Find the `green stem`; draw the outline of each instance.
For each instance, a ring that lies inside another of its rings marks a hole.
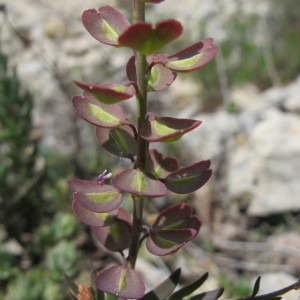
[[[146,169],[148,152],[148,142],[141,138],[141,127],[146,117],[147,111],[147,69],[146,56],[138,52],[136,54],[136,69],[138,92],[136,96],[137,100],[138,108],[138,150],[136,162],[136,166],[135,167],[143,171]],[[143,198],[135,197],[133,195],[133,219],[131,241],[129,249],[128,260],[132,268],[134,268],[137,259],[138,253],[140,246],[140,237],[142,232],[143,216],[143,208],[144,200]],[[145,22],[145,3],[141,0],[133,0],[133,12],[134,22]]]

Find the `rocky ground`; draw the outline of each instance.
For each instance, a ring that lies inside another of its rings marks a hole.
[[[196,130],[185,136],[180,144],[184,156],[198,160],[211,158],[215,175],[208,185],[193,195],[191,200],[203,221],[202,236],[176,259],[176,263],[162,261],[160,272],[168,265],[183,267],[183,273],[188,274],[210,271],[213,276],[223,272],[232,272],[232,278],[236,279],[239,274],[244,272],[252,276],[263,275],[263,291],[275,289],[295,281],[300,269],[300,237],[299,233],[300,211],[300,186],[299,181],[300,159],[300,76],[286,86],[275,87],[263,92],[251,84],[230,90],[230,98],[235,105],[233,110],[219,108],[213,112],[199,114],[198,85],[186,77],[178,79],[168,94],[161,93],[162,99],[173,97],[178,106],[166,105],[159,108],[169,115],[173,113],[178,117],[189,117],[201,119],[204,123]],[[124,76],[123,66],[130,54],[125,51],[117,51],[102,47],[86,33],[80,21],[80,15],[84,9],[116,4],[126,13],[126,5],[130,1],[76,0],[5,0],[6,16],[1,14],[1,49],[11,55],[11,64],[15,65],[25,87],[32,91],[36,100],[34,115],[35,123],[41,134],[43,147],[66,153],[74,153],[78,145],[75,140],[79,137],[84,145],[88,145],[93,137],[74,117],[70,103],[71,94],[80,92],[71,85],[71,79],[86,80],[97,82],[120,80]],[[218,40],[222,38],[222,18],[236,9],[236,1],[217,1],[217,5],[212,5],[211,1],[186,0],[182,2],[169,0],[149,12],[150,20],[177,15],[187,28],[188,38],[192,40],[200,39],[191,28],[198,19],[207,18],[209,33]],[[256,1],[256,6],[245,2],[244,10],[256,9],[263,15],[267,9],[265,1]],[[139,266],[141,272],[154,274],[148,278],[156,278],[157,269],[145,260]],[[282,299],[298,299],[299,294],[291,294]]]

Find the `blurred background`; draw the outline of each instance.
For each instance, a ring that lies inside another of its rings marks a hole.
[[[168,90],[149,95],[149,109],[163,116],[201,119],[204,123],[197,129],[184,136],[180,142],[160,148],[167,156],[177,156],[183,166],[204,159],[211,159],[214,175],[207,185],[192,195],[184,196],[173,195],[153,203],[159,208],[177,201],[191,202],[203,223],[199,237],[172,258],[153,258],[143,251],[138,266],[149,287],[157,284],[150,279],[163,278],[177,267],[183,268],[183,284],[207,271],[211,272],[207,288],[225,287],[228,297],[243,296],[250,292],[254,278],[262,274],[262,292],[278,289],[295,281],[300,271],[300,57],[300,8],[298,0],[184,0],[167,0],[161,4],[147,6],[147,20],[153,23],[163,19],[175,18],[182,22],[185,29],[181,37],[161,52],[172,54],[206,37],[213,37],[220,50],[215,60],[199,71],[180,75]],[[63,0],[0,0],[0,299],[9,300],[62,300],[67,299],[61,273],[65,272],[77,282],[88,282],[90,269],[102,267],[116,258],[98,246],[85,226],[74,218],[71,208],[72,196],[66,184],[66,179],[75,178],[94,180],[105,168],[114,173],[128,165],[126,160],[111,156],[98,146],[91,126],[74,114],[71,102],[72,96],[82,92],[74,86],[72,79],[90,83],[110,83],[126,81],[124,66],[131,55],[129,49],[116,49],[100,44],[87,33],[81,23],[82,10],[107,5],[118,7],[130,20],[130,0]],[[124,110],[134,110],[134,99],[124,104]],[[282,299],[296,299],[300,295],[291,293]]]

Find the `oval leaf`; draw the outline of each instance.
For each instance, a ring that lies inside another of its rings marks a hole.
[[[96,212],[104,213],[112,211],[119,207],[122,202],[122,195],[119,190],[112,186],[108,185],[100,184],[96,182],[80,180],[76,179],[71,179],[73,180],[68,180],[68,184],[72,191],[74,195],[74,199],[78,201],[87,209]]]
[[[179,203],[181,204],[176,204],[168,207],[161,212],[156,219],[156,220],[152,227],[153,230],[166,230],[175,229],[192,228],[199,231],[201,223],[200,223],[199,219],[194,217],[192,213],[192,208],[189,204],[183,203]]]
[[[181,23],[175,20],[166,20],[158,23],[154,26],[148,23],[136,23],[127,28],[119,37],[119,43],[124,46],[131,48],[145,55],[154,53],[158,51],[167,44],[174,40],[180,36],[183,30]]]
[[[83,12],[82,18],[82,22],[85,27],[90,34],[97,40],[102,43],[114,46],[120,46],[118,40],[119,36],[124,30],[130,26],[129,22],[122,13],[113,8],[109,6],[103,6],[98,9],[98,11],[95,9],[90,9]]]
[[[179,164],[178,160],[173,157],[168,157],[164,158],[162,154],[155,149],[150,149],[149,152],[148,171],[154,175],[155,177],[160,178],[165,177],[171,173],[179,169]]]
[[[97,277],[95,281],[96,287],[101,290],[107,293],[116,295],[123,298],[130,299],[138,299],[143,297],[145,290],[145,286],[138,273],[132,269],[126,266],[113,266],[101,272]]]
[[[112,183],[116,188],[124,192],[127,192],[133,195],[148,197],[158,197],[165,196],[168,192],[164,184],[158,180],[152,179],[147,176],[141,170],[135,169],[126,170],[117,175],[113,180]]]
[[[103,127],[110,128],[116,127],[125,124],[130,124],[130,122],[126,116],[118,105],[107,105],[100,102],[94,98],[90,93],[84,92],[83,96],[75,96],[72,98],[73,106],[78,114],[85,120],[90,123],[94,125]]]
[[[165,66],[173,71],[178,72],[190,72],[202,68],[212,60],[213,60],[216,55],[218,51],[218,47],[213,44],[213,38],[207,38],[184,49],[175,54],[168,57],[168,61]]]
[[[74,213],[79,220],[85,224],[89,225],[90,226],[106,226],[111,225],[114,221],[118,213],[117,209],[113,211],[108,213],[100,213],[89,210],[84,207],[79,201],[73,200],[72,204],[72,208]]]
[[[92,230],[94,235],[108,250],[113,251],[122,251],[128,248],[130,244],[131,236],[131,223],[130,214],[124,208],[120,207],[118,212],[118,216],[114,220],[113,224],[109,226],[103,227],[93,227]]]
[[[154,232],[150,232],[150,236],[146,240],[146,246],[148,251],[153,254],[159,256],[164,256],[176,252],[190,240],[196,236],[197,232],[193,229],[180,229],[176,230],[162,230]]]
[[[151,91],[157,91],[162,90],[167,88],[173,83],[176,78],[176,73],[173,72],[169,69],[165,67],[161,64],[156,64],[151,67],[151,70],[148,83],[148,90]]]
[[[158,118],[153,113],[149,113],[144,123],[142,124],[141,133],[142,138],[150,142],[156,142],[160,141],[167,142],[173,142],[179,139],[186,133],[190,131],[199,126],[202,122],[197,120],[187,119],[181,119],[168,117],[164,117]]]
[[[170,191],[180,194],[186,194],[195,191],[201,187],[207,182],[210,177],[212,173],[212,169],[209,169],[210,165],[210,160],[205,160],[207,161],[202,161],[192,165],[180,169],[170,174],[164,179],[162,180]]]
[[[186,243],[197,235],[199,231],[201,226],[201,222],[197,217],[192,214],[192,208],[189,204],[181,203],[179,204],[173,205],[165,209],[159,214],[150,231],[150,235],[147,239],[146,244],[147,250],[153,254],[161,256],[169,254],[174,252],[181,248]]]
[[[95,131],[96,137],[100,145],[109,152],[117,156],[122,157],[126,157],[134,161],[134,157],[137,153],[137,142],[134,136],[133,129],[129,126],[119,126],[121,127],[111,128],[110,129],[106,128],[96,127]]]
[[[75,84],[81,88],[88,92],[101,102],[109,105],[117,103],[121,101],[126,100],[134,96],[136,92],[136,91],[133,85],[132,87],[133,82],[129,82],[124,84],[108,84],[96,85],[86,84],[76,81],[74,81]]]

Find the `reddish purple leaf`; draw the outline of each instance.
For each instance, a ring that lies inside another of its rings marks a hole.
[[[73,191],[74,199],[78,201],[87,209],[96,212],[105,213],[110,212],[114,210],[119,207],[122,202],[122,195],[119,190],[114,187],[110,185],[100,184],[96,182],[80,180],[78,179],[72,179],[68,180],[68,184],[72,191]]]
[[[150,235],[146,241],[146,246],[149,252],[153,254],[161,256],[169,254],[174,252],[178,250],[185,244],[196,236],[200,230],[201,224],[200,220],[192,214],[192,209],[190,205],[183,203],[179,203],[171,206],[163,210],[158,216],[152,227],[149,231]]]
[[[149,172],[153,174],[154,176],[158,178],[162,178],[179,169],[179,164],[177,159],[173,157],[168,157],[164,158],[162,154],[155,149],[150,149],[149,152],[149,157],[150,159],[148,163],[148,168]]]
[[[119,106],[115,104],[113,105],[107,105],[100,102],[94,98],[90,93],[84,92],[83,96],[74,96],[72,99],[73,105],[76,111],[83,119],[92,124],[98,126],[109,128],[116,127],[125,124],[131,124],[127,117],[123,112]]]
[[[111,105],[130,98],[134,96],[136,92],[134,85],[133,87],[134,82],[129,82],[122,84],[108,84],[96,85],[86,84],[76,81],[74,81],[76,85],[93,95],[96,99],[105,104]]]
[[[210,168],[210,160],[201,161],[192,165],[182,168],[170,174],[164,179],[162,180],[170,191],[180,194],[185,194],[190,193],[195,191],[204,185],[208,180],[212,174],[212,170]]]
[[[179,250],[185,243],[193,238],[197,235],[196,231],[192,229],[179,229],[175,230],[164,230],[155,232],[155,233],[151,232],[149,237],[146,240],[146,246],[148,251],[153,254],[158,256],[162,256],[170,254],[175,252]]]
[[[120,207],[118,211],[118,216],[114,220],[113,224],[109,226],[101,227],[97,226],[92,228],[93,234],[108,250],[113,251],[122,251],[128,248],[130,244],[131,236],[131,219],[130,215],[128,211],[121,207]]]
[[[125,157],[130,159],[134,162],[134,157],[137,153],[137,142],[134,136],[134,131],[133,133],[132,127],[126,125],[122,126],[108,129],[109,128],[96,127],[95,131],[96,137],[99,143],[104,149],[113,154],[120,157]]]
[[[125,31],[130,25],[129,21],[125,17],[124,15],[115,9],[109,6],[103,6],[98,9],[98,11],[95,9],[90,9],[83,12],[82,18],[82,22],[85,27],[90,34],[97,40],[102,43],[114,46],[120,46],[118,41],[119,35]]]
[[[107,213],[100,213],[89,210],[84,207],[79,201],[73,200],[72,205],[73,211],[77,218],[82,222],[90,226],[107,226],[112,224],[118,214],[118,210],[115,210],[111,212]]]
[[[142,124],[141,133],[142,138],[150,142],[173,142],[179,139],[186,133],[190,131],[199,126],[202,122],[197,120],[187,119],[181,119],[169,117],[163,117],[157,118],[153,113],[148,113],[147,117],[144,123]]]
[[[124,46],[131,48],[145,55],[154,53],[158,51],[167,44],[174,40],[180,36],[183,30],[181,23],[175,20],[166,20],[158,23],[154,26],[149,23],[136,23],[127,28],[119,37],[119,43]]]
[[[157,4],[162,2],[165,0],[148,0],[144,2],[148,3],[152,3]]]
[[[202,68],[212,60],[213,60],[216,55],[218,51],[218,47],[213,44],[213,38],[207,38],[184,49],[168,57],[168,62],[165,63],[165,66],[175,72],[190,72]]]
[[[157,91],[162,90],[167,88],[173,83],[176,78],[176,73],[165,67],[161,64],[156,64],[151,67],[151,70],[148,83],[148,90],[151,91]]]
[[[141,196],[146,197],[158,197],[165,196],[168,192],[164,184],[158,180],[153,179],[149,177],[140,170],[138,169],[129,169],[131,170],[126,170],[122,172],[113,178],[112,183],[116,188],[124,192],[127,192],[133,195]]]
[[[96,287],[101,290],[107,293],[116,295],[123,298],[128,299],[138,299],[144,296],[145,291],[145,287],[143,282],[139,275],[136,271],[132,269],[127,266],[113,266],[101,272],[97,277],[95,281]]]
[[[136,58],[135,56],[131,56],[131,57],[128,61],[126,67],[126,72],[128,80],[129,80],[136,83],[137,82],[136,71],[136,63],[135,65]]]

